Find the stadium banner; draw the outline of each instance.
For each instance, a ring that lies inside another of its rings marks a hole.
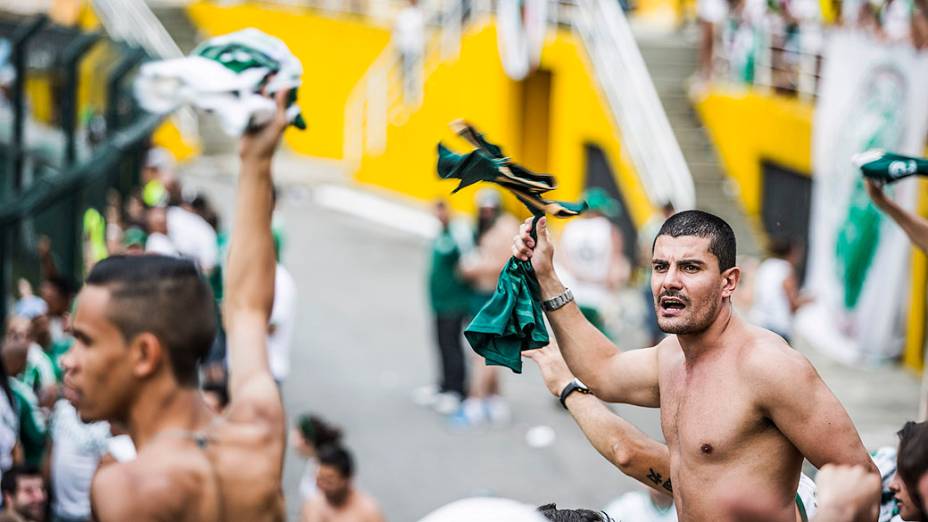
[[[847,364],[876,365],[899,355],[903,345],[903,325],[908,296],[910,246],[902,230],[870,202],[860,171],[851,162],[852,155],[875,147],[910,155],[922,155],[928,130],[928,96],[924,95],[928,79],[928,53],[918,53],[909,45],[889,45],[857,32],[841,30],[832,33],[827,43],[817,105],[814,118],[812,151],[814,168],[808,269],[805,288],[816,300],[797,315],[796,331],[816,348]],[[905,208],[915,208],[916,183],[912,177],[885,188],[888,194]]]

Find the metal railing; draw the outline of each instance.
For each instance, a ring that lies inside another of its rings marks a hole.
[[[719,31],[713,50],[713,79],[738,84],[751,85],[762,89],[795,96],[803,100],[811,101],[817,96],[826,28],[819,23],[809,22],[786,26],[775,15],[770,15],[753,24],[729,21],[724,31]]]
[[[600,86],[607,99],[616,125],[620,131],[623,148],[628,154],[645,189],[650,200],[655,203],[670,202],[678,209],[694,208],[695,202],[695,190],[692,177],[639,49],[619,3],[614,0],[577,0],[577,12],[573,18],[573,28],[584,43]]]
[[[43,16],[13,26],[12,35],[15,77],[8,108],[0,107],[0,123],[11,128],[0,145],[0,163],[3,169],[3,183],[0,192],[0,317],[4,317],[15,278],[24,277],[35,280],[38,274],[35,246],[38,235],[50,236],[60,274],[77,281],[82,275],[82,215],[87,208],[103,209],[108,191],[114,190],[124,195],[137,185],[141,164],[151,133],[161,121],[160,117],[140,113],[126,91],[124,80],[144,56],[138,50],[107,39],[96,33],[82,34],[76,30],[51,26]],[[105,95],[107,133],[94,142],[90,131],[78,126],[77,93],[82,80],[91,82],[83,87]],[[58,126],[40,125],[33,119],[22,91],[27,78],[33,74],[37,84],[58,77],[49,109],[57,116]],[[89,49],[103,47],[110,67],[99,74],[77,74],[78,69],[88,63]],[[33,54],[44,54],[43,46],[56,39],[62,42],[55,61],[44,70],[29,66]]]

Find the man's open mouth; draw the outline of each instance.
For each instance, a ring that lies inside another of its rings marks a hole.
[[[662,297],[659,302],[660,306],[663,310],[681,310],[685,308],[686,304],[682,299],[674,297]]]

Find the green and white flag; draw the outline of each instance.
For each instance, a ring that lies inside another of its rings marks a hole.
[[[291,89],[288,116],[293,125],[303,130],[306,126],[296,103],[297,89],[301,83],[302,65],[281,40],[252,28],[213,38],[199,45],[188,57],[145,63],[134,85],[136,97],[143,108],[149,112],[167,114],[186,104],[216,114],[224,131],[231,136],[238,136],[250,128],[259,127],[271,120],[276,110],[273,94],[281,90]]]
[[[924,86],[928,84],[928,54],[916,52],[910,45],[893,45],[850,30],[839,30],[831,33],[825,53],[824,67],[813,127],[813,159],[814,171],[810,231],[809,258],[806,283],[816,302],[799,311],[795,330],[818,348],[849,364],[878,364],[899,355],[904,337],[902,326],[909,278],[908,263],[910,247],[903,233],[869,199],[860,165],[872,176],[888,182],[895,172],[910,170],[911,166],[883,162],[890,156],[858,155],[877,148],[911,155],[923,152],[928,128],[928,97],[924,97]],[[885,187],[886,193],[905,208],[913,208],[916,194],[914,180],[910,176]]]
[[[864,176],[885,183],[892,183],[913,175],[928,175],[928,159],[912,157],[885,151],[881,149],[874,149],[853,156],[853,163],[860,169]]]

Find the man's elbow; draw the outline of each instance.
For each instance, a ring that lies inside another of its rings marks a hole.
[[[630,476],[633,466],[639,461],[640,452],[635,444],[631,444],[626,441],[615,440],[610,445],[609,450],[613,464],[623,473]]]

